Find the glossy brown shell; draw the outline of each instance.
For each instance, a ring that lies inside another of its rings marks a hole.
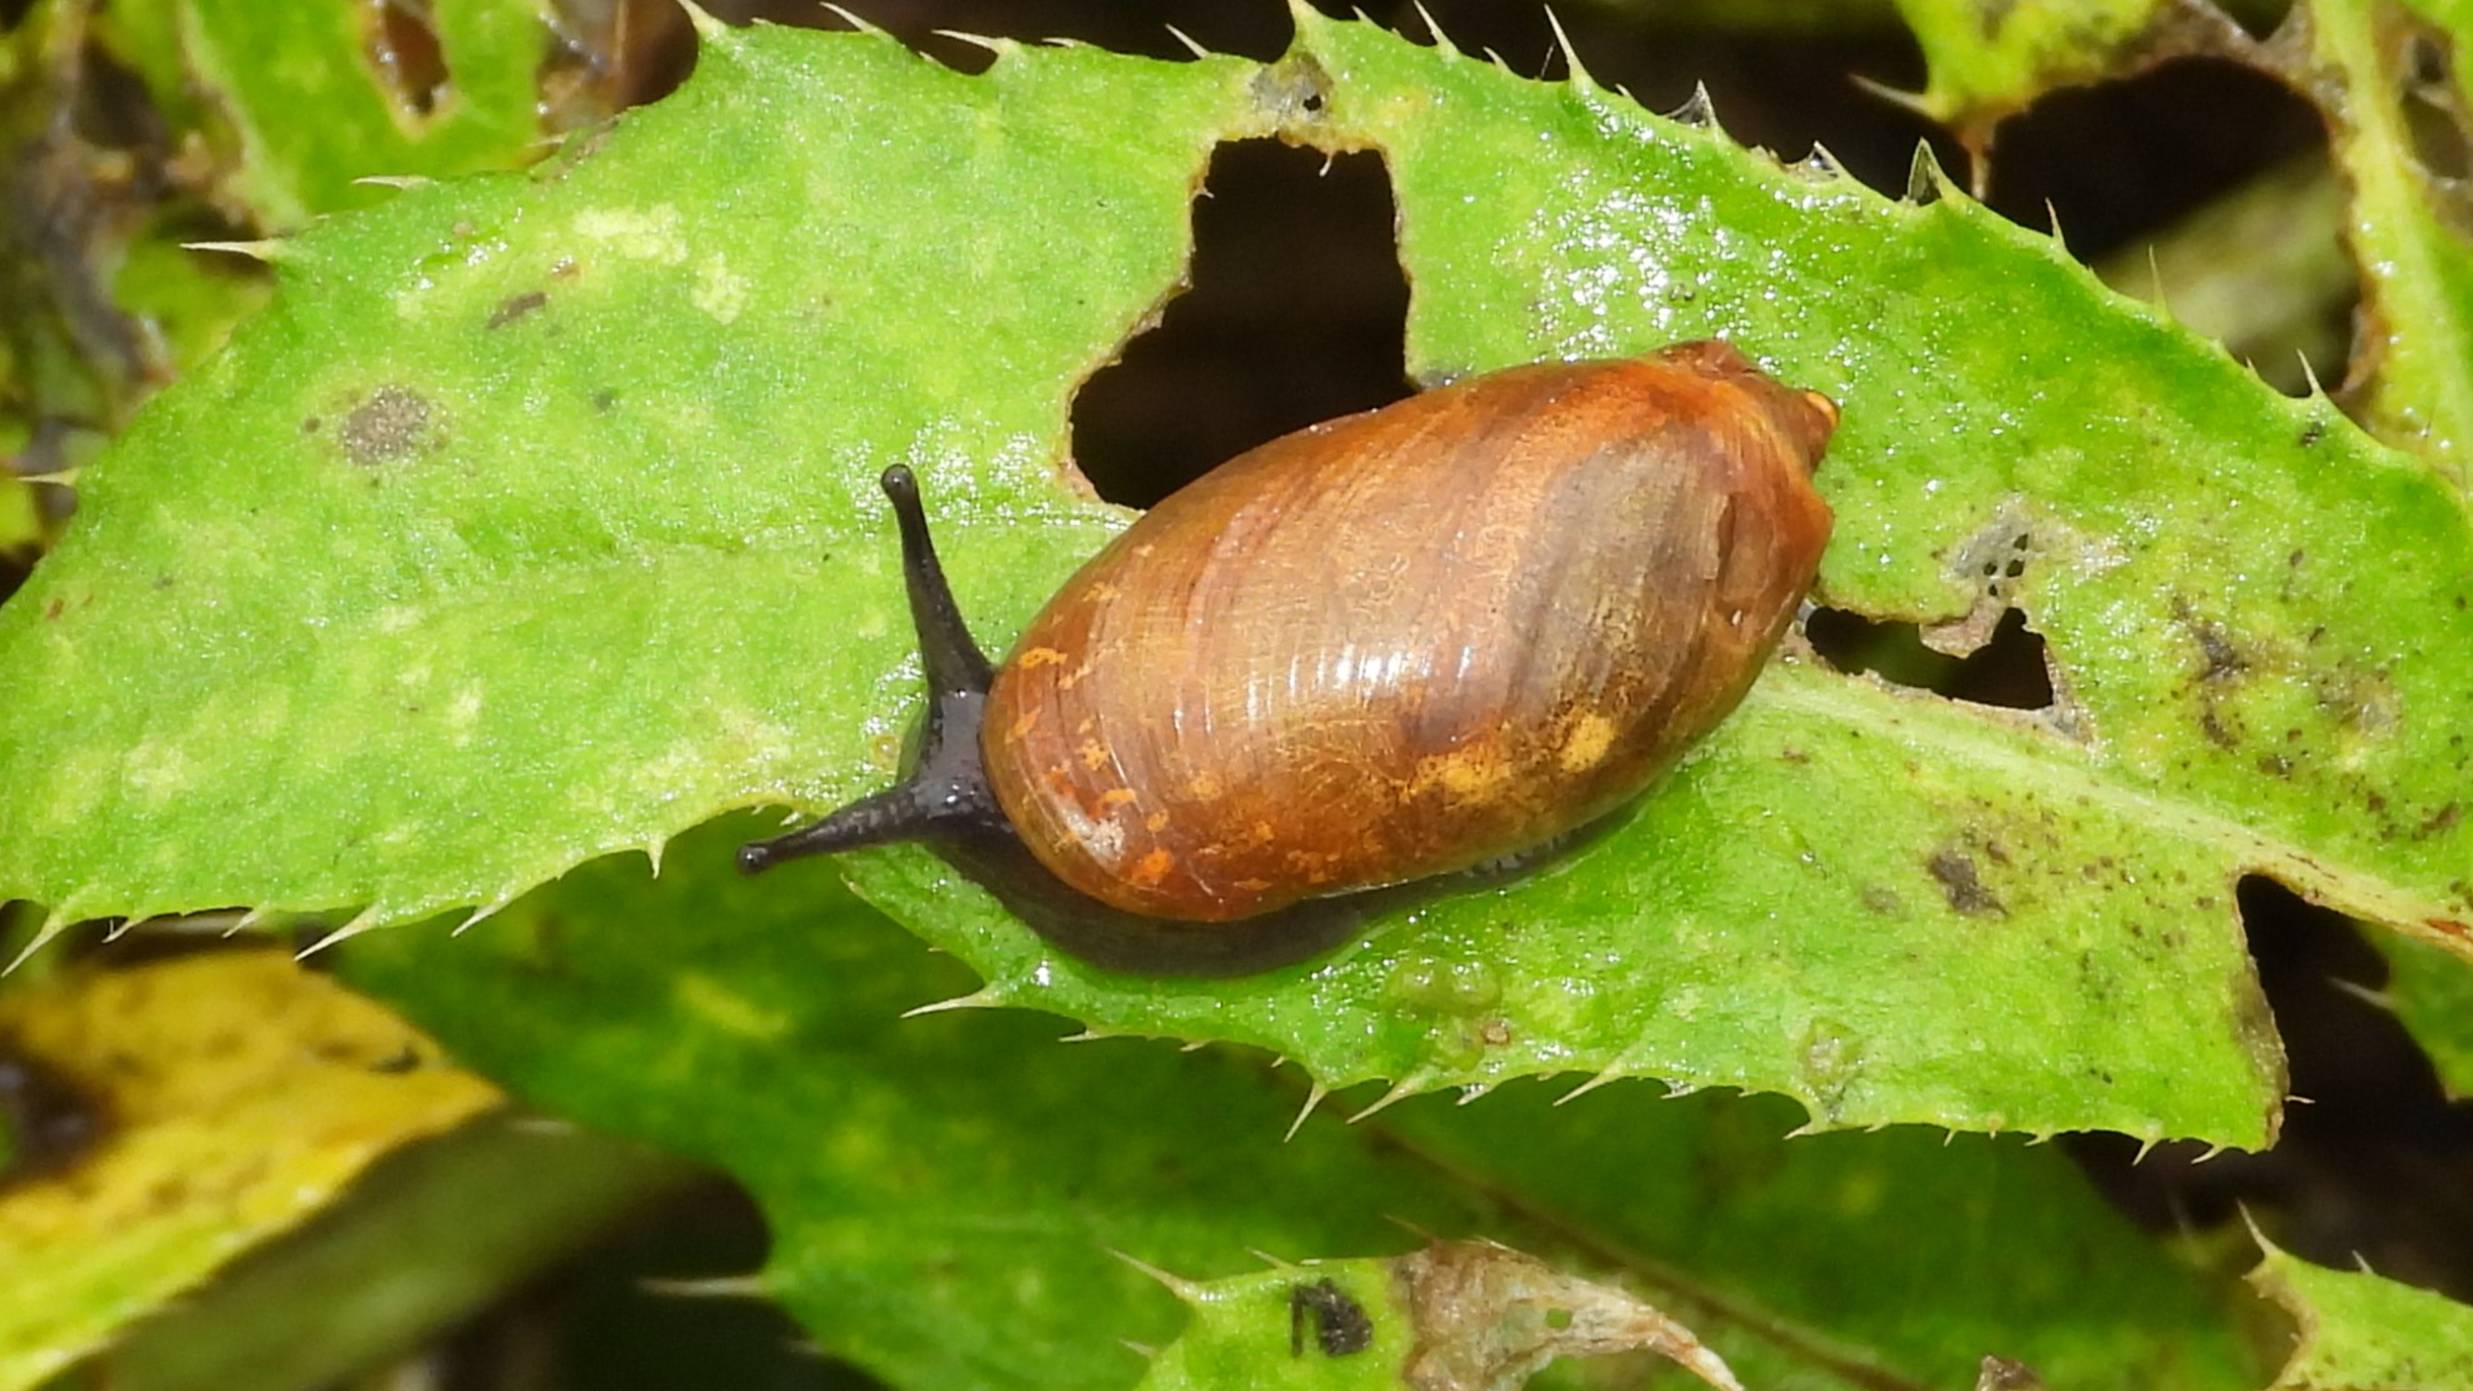
[[[995,679],[981,736],[986,773],[1007,819],[1037,859],[1074,889],[1136,914],[1199,921],[1237,920],[1310,898],[1450,872],[1540,844],[1630,799],[1735,705],[1788,625],[1813,577],[1832,519],[1809,479],[1837,417],[1826,398],[1777,385],[1725,344],[1698,342],[1639,359],[1530,366],[1495,373],[1283,437],[1227,463],[1161,503],[1083,567],[1031,623]]]

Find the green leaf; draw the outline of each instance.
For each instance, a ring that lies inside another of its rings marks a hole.
[[[2215,50],[2240,37],[2239,28],[2211,4],[2166,0],[1896,0],[1928,65],[1927,88],[1910,99],[1919,110],[1950,126],[1978,153],[1990,150],[1994,126],[2048,90],[2124,75],[2186,52]]]
[[[1542,85],[1360,25],[1309,20],[1287,62],[1162,64],[1089,51],[1007,51],[985,77],[961,77],[874,37],[715,31],[690,86],[536,176],[432,186],[298,240],[277,303],[93,469],[80,522],[0,619],[0,779],[35,791],[0,808],[0,887],[73,917],[211,907],[365,908],[358,927],[504,901],[594,853],[646,847],[733,805],[831,802],[888,780],[917,683],[874,474],[899,459],[924,473],[964,604],[996,647],[1119,518],[1078,498],[1060,465],[1070,396],[1178,283],[1189,194],[1217,140],[1263,134],[1385,153],[1401,208],[1412,367],[1423,377],[1723,334],[1846,407],[1824,481],[1840,523],[1821,581],[1827,603],[1934,624],[1962,646],[2015,603],[2049,642],[2062,697],[2044,713],[1988,710],[1838,675],[1790,652],[1730,723],[1607,835],[1548,871],[1398,912],[1327,961],[1233,982],[1130,980],[1060,958],[923,851],[872,852],[844,867],[866,896],[982,972],[983,995],[1122,1031],[1261,1043],[1333,1087],[1387,1078],[1402,1092],[1572,1070],[1787,1093],[1822,1127],[1890,1123],[2268,1141],[2283,1091],[2281,1060],[2242,944],[2230,887],[2263,871],[2354,915],[2437,936],[2469,911],[2473,830],[2437,815],[2464,785],[2473,715],[2473,537],[2452,493],[2315,400],[2296,402],[1954,192],[1918,207],[1771,162],[1590,85]],[[712,154],[773,151],[758,170]]]
[[[2331,150],[2349,185],[2346,232],[2369,316],[2345,383],[2348,406],[2375,434],[2419,453],[2460,489],[2467,484],[2466,441],[2473,431],[2473,249],[2466,245],[2461,167],[2472,132],[2461,115],[2473,86],[2443,55],[2460,51],[2473,32],[2460,6],[2440,1],[2302,0],[2272,43],[2254,43],[2215,5],[2174,0],[1899,0],[1926,56],[1930,81],[1912,102],[1925,113],[1950,123],[1988,160],[1995,126],[2052,88],[2127,75],[2171,58],[2202,53],[2255,65],[2319,106],[2332,134]]]
[[[1266,1385],[1346,1391],[1387,1391],[1402,1384],[1401,1370],[1417,1344],[1409,1310],[1394,1278],[1391,1260],[1369,1258],[1271,1269],[1199,1283],[1162,1279],[1191,1308],[1191,1319],[1174,1343],[1162,1350],[1140,1382],[1143,1391],[1197,1391],[1201,1388],[1245,1388]],[[1304,1290],[1322,1290],[1364,1319],[1368,1337],[1362,1345],[1327,1351],[1316,1346],[1319,1334],[1298,1325],[1292,1302]],[[1288,1367],[1278,1366],[1278,1352],[1287,1352]],[[1291,1345],[1291,1332],[1305,1336]]]
[[[33,485],[12,474],[0,472],[0,560],[25,561],[40,547],[45,533]]]
[[[76,1385],[107,1385],[115,1391],[316,1391],[407,1353],[508,1296],[687,1178],[683,1167],[631,1145],[542,1125],[537,1117],[491,1116],[404,1151],[371,1169],[306,1226],[122,1332],[114,1344],[81,1366]],[[24,1288],[40,1287],[41,1275],[26,1275]]]
[[[2274,1382],[2271,1391],[2458,1391],[2473,1387],[2473,1307],[2371,1274],[2329,1270],[2272,1248],[2249,1279],[2292,1313],[2300,1326],[2292,1356]]]
[[[369,204],[382,195],[354,183],[366,176],[434,176],[512,166],[540,140],[537,77],[551,38],[541,0],[447,0],[397,8],[405,16],[423,12],[446,78],[429,110],[398,85],[420,76],[408,65],[401,79],[390,75],[381,5],[294,4],[287,0],[140,0],[113,5],[103,35],[149,79],[150,90],[174,117],[187,116],[204,131],[223,166],[218,193],[270,232],[299,228],[315,214]]]
[[[2442,1084],[2452,1097],[2473,1097],[2473,978],[2456,955],[2416,940],[2391,940],[2381,943],[2391,970],[2383,997],[2431,1059]]]
[[[1141,1384],[1144,1391],[1195,1391],[1277,1385],[1304,1388],[1445,1388],[1470,1391],[1517,1388],[1557,1357],[1597,1357],[1642,1350],[1673,1361],[1713,1387],[1743,1391],[1729,1368],[1685,1327],[1622,1291],[1562,1274],[1540,1261],[1495,1243],[1436,1242],[1400,1257],[1295,1265],[1199,1284],[1155,1272],[1193,1311],[1187,1329],[1155,1362]],[[1288,1347],[1285,1367],[1276,1358],[1283,1334]]]
[[[363,936],[334,953],[344,977],[407,1011],[458,1056],[548,1111],[714,1162],[741,1178],[765,1208],[776,1240],[762,1280],[826,1348],[903,1387],[1131,1386],[1146,1369],[1117,1339],[1163,1349],[1189,1328],[1181,1301],[1108,1253],[1122,1252],[1191,1280],[1266,1279],[1249,1248],[1288,1258],[1378,1256],[1419,1245],[1399,1224],[1448,1237],[1491,1236],[1648,1299],[1704,1337],[1755,1388],[1966,1386],[1987,1352],[2025,1360],[2061,1386],[2241,1391],[2262,1381],[2227,1306],[2247,1296],[2173,1264],[2096,1197],[2056,1149],[1912,1129],[1789,1140],[1790,1103],[1709,1096],[1662,1102],[1637,1083],[1555,1108],[1545,1088],[1511,1088],[1466,1107],[1421,1097],[1353,1128],[1319,1112],[1283,1140],[1305,1092],[1302,1078],[1227,1049],[1196,1053],[1131,1040],[1057,1044],[1060,1023],[1015,1010],[898,1015],[951,993],[969,974],[857,902],[818,864],[751,881],[729,872],[727,847],[755,827],[743,816],[684,837],[657,882],[631,856],[591,864],[452,941],[434,927]],[[1284,1301],[1228,1328],[1264,1385],[1291,1370]]]
[[[2430,158],[2461,160],[2468,138],[2462,104],[2472,92],[2457,65],[2442,61],[2444,89],[2427,90],[2414,64],[2425,46],[2440,55],[2462,51],[2473,38],[2473,19],[2450,3],[2371,4],[2364,0],[2307,0],[2306,52],[2294,56],[2294,68],[2329,118],[2333,151],[2352,188],[2348,235],[2361,271],[2365,324],[2347,385],[2362,420],[2382,437],[2417,450],[2460,488],[2469,480],[2466,450],[2473,446],[2473,246],[2467,245],[2462,169],[2432,168]]]
[[[2347,312],[2357,297],[2358,274],[2341,236],[2349,197],[2324,155],[2314,153],[2293,158],[2190,214],[2094,262],[2098,275],[2124,294],[2155,300],[2193,331],[2224,343],[2228,352],[2251,363],[2263,380],[2293,395],[2308,389],[2314,373],[2339,379],[2352,334]]]

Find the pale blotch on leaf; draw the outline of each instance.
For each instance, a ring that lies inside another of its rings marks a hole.
[[[397,384],[378,387],[348,412],[343,421],[338,436],[349,459],[359,466],[370,467],[400,459],[425,445],[432,434],[433,407],[427,398]]]

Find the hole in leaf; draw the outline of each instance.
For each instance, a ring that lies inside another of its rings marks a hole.
[[[1169,304],[1158,326],[1131,341],[1119,362],[1094,374],[1073,402],[1073,450],[1079,467],[1103,498],[1147,507],[1210,468],[1256,445],[1319,421],[1392,403],[1409,395],[1402,356],[1408,288],[1396,256],[1394,211],[1386,172],[1377,155],[1325,156],[1265,140],[1224,144],[1213,158],[1203,194],[1195,202],[1191,289]]]
[[[2325,129],[2314,107],[2282,83],[2231,60],[2196,57],[2170,61],[2133,78],[2055,92],[2001,127],[1992,168],[1990,205],[2024,226],[2047,228],[2047,199],[2057,213],[2071,252],[2083,259],[2098,258],[2186,215],[2293,157],[2325,148]]]
[[[368,59],[382,81],[408,113],[420,118],[430,117],[443,99],[450,77],[438,35],[432,22],[430,0],[377,0],[369,12],[365,42]]]
[[[618,110],[656,100],[676,89],[693,70],[697,49],[693,27],[676,0],[612,0],[597,5],[553,5],[549,12],[555,38],[538,74],[545,129],[562,132],[588,125]]]
[[[2126,295],[2163,301],[2174,316],[2203,337],[2217,339],[2278,390],[2301,395],[2314,372],[2324,382],[2344,379],[2359,278],[2341,243],[2344,197],[2329,164],[2325,127],[2313,105],[2278,81],[2228,60],[2185,57],[2133,78],[2055,93],[2000,129],[1989,200],[2004,215],[2040,231],[2057,216],[2068,249]]]
[[[2469,143],[2454,84],[2452,48],[2444,34],[2428,28],[2417,28],[2406,37],[2398,95],[2399,113],[2418,163],[2429,173],[2446,178],[2462,178],[2473,169],[2473,146]]]
[[[1815,608],[1804,627],[1810,645],[1838,671],[1871,673],[1893,684],[1928,690],[1952,699],[2005,708],[2036,711],[2052,709],[2055,698],[2043,637],[2026,627],[2024,613],[2014,607],[2003,612],[1987,643],[1960,658],[1928,648],[1916,623],[1873,619],[1844,609]],[[2010,578],[2023,571],[2020,561],[1992,568]]]
[[[2287,1105],[2280,1142],[2263,1155],[2230,1152],[2200,1165],[2201,1146],[2170,1143],[2136,1164],[2137,1142],[2117,1135],[2073,1137],[2068,1146],[2100,1188],[2133,1217],[2161,1230],[2233,1223],[2245,1208],[2275,1242],[2311,1260],[2348,1270],[2359,1259],[2382,1275],[2466,1299],[2473,1291],[2473,1109],[2447,1100],[2429,1060],[2394,1015],[2375,1001],[2388,973],[2385,962],[2355,924],[2262,876],[2249,876],[2238,885],[2237,901],[2262,988],[2287,1053],[2291,1093],[2310,1100]]]

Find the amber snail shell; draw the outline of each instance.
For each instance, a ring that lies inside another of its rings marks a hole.
[[[1234,932],[1305,902],[1450,874],[1552,841],[1631,800],[1735,706],[1788,626],[1815,574],[1832,519],[1810,479],[1838,418],[1827,397],[1777,384],[1726,343],[1696,341],[1633,359],[1539,364],[1487,374],[1283,437],[1231,460],[1157,505],[1078,571],[1032,621],[999,669],[978,654],[943,583],[908,470],[888,470],[933,699],[916,769],[904,783],[740,855],[750,871],[790,857],[968,828],[1004,831],[1053,879],[1120,920],[1110,941]],[[1219,961],[1252,970],[1263,952]]]

